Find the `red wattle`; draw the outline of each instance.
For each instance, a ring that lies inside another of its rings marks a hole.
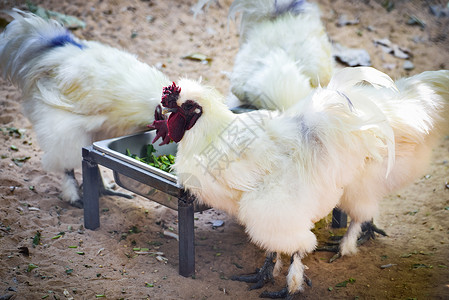
[[[170,114],[167,124],[168,126],[168,134],[171,139],[175,142],[178,143],[182,138],[185,132],[186,124],[186,118],[179,113],[175,112]]]

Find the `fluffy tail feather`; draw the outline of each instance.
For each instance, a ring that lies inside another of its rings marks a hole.
[[[309,3],[305,0],[235,0],[231,5],[229,11],[228,17],[231,21],[236,19],[236,15],[240,13],[240,32],[243,37],[244,35],[245,29],[252,26],[253,24],[264,20],[271,19],[286,13],[298,14],[306,12],[315,11],[318,13],[317,8],[314,4]]]
[[[26,82],[25,78],[34,72],[30,71],[34,65],[33,61],[39,58],[40,55],[46,51],[55,47],[71,44],[79,48],[84,47],[71,33],[55,20],[45,20],[31,13],[24,12],[14,8],[9,14],[15,19],[6,27],[6,28],[0,36],[0,67],[2,76],[23,89]]]
[[[294,105],[298,100],[306,97],[312,90],[309,77],[303,73],[303,67],[297,63],[282,50],[272,51],[270,56],[264,58],[263,67],[261,68],[256,64],[250,66],[239,58],[236,62],[235,70],[240,70],[232,73],[230,78],[233,93],[246,104],[259,108],[274,110],[283,110]]]
[[[416,112],[420,111],[421,120],[418,124],[416,121],[416,116],[414,119],[416,124],[420,126],[419,130],[421,131],[430,132],[435,126],[447,133],[449,124],[449,70],[441,70],[437,71],[426,71],[408,78],[404,78],[395,82],[401,94],[401,98],[408,99],[414,103],[416,103]]]
[[[335,73],[326,89],[335,91],[346,99],[352,108],[353,103],[350,101],[357,101],[354,104],[356,112],[363,121],[360,130],[369,130],[374,131],[379,138],[383,140],[388,150],[388,165],[386,175],[387,177],[391,171],[395,162],[395,139],[393,130],[387,116],[378,103],[376,103],[368,97],[362,97],[355,99],[351,99],[344,93],[350,92],[353,87],[365,81],[377,89],[390,89],[396,92],[398,91],[392,79],[387,75],[371,67],[359,67],[355,68],[345,68]]]

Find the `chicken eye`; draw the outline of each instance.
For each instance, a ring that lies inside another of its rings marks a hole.
[[[185,102],[182,106],[185,111],[190,111],[193,107],[194,109],[194,102],[191,100],[189,100]]]

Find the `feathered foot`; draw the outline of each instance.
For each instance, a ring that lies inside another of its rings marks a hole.
[[[253,274],[246,275],[232,276],[231,280],[237,281],[241,281],[249,283],[256,283],[250,286],[250,290],[259,289],[264,286],[268,282],[274,282],[273,276],[273,272],[275,264],[276,252],[268,254],[265,260],[264,265]]]
[[[69,202],[69,204],[77,208],[83,208],[83,205],[82,198],[80,195],[80,187],[76,179],[75,174],[73,169],[69,170],[66,170],[64,174],[62,185],[61,190],[62,188],[61,196],[63,200]]]
[[[325,245],[316,248],[315,251],[322,251],[338,253],[339,251],[339,246],[340,242],[343,237],[344,236],[337,235],[339,236],[331,236],[327,242],[325,242]]]
[[[279,298],[294,299],[294,297],[300,293],[303,289],[302,283],[305,282],[308,286],[312,287],[312,282],[310,278],[305,275],[304,270],[308,268],[301,262],[302,255],[299,253],[294,253],[291,258],[291,263],[287,277],[287,286],[279,291],[271,292],[265,291],[259,296],[262,298],[270,298],[274,299]]]
[[[357,245],[359,246],[363,244],[369,240],[370,239],[375,239],[376,237],[375,233],[377,233],[383,236],[388,236],[384,230],[378,228],[373,222],[374,221],[370,221],[368,222],[364,222],[362,225],[362,231],[360,236],[357,241]]]
[[[76,179],[75,174],[73,169],[65,171],[64,179],[62,189],[62,196],[63,200],[67,201],[74,207],[82,209],[83,207],[83,195],[82,197],[83,184],[79,185]],[[100,179],[99,184],[100,185],[99,190],[100,195],[115,196],[123,197],[132,200],[133,196],[126,193],[117,192],[106,186],[106,185],[98,169],[98,175]]]
[[[344,255],[353,254],[357,252],[357,247],[365,243],[370,239],[375,239],[376,235],[374,234],[377,233],[387,237],[387,235],[384,230],[378,228],[372,221],[373,220],[362,223],[362,224],[354,222],[350,225],[347,232],[340,243],[339,251],[329,260],[330,264]]]
[[[289,294],[287,286],[279,291],[271,292],[265,291],[259,295],[260,298],[281,299],[285,298],[285,299],[289,300],[293,300],[296,295],[300,294],[300,292],[295,292],[297,293]],[[304,275],[304,280],[308,286],[312,287],[312,283],[311,279]]]

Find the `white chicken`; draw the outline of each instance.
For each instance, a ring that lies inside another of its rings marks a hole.
[[[171,112],[165,127],[161,126],[159,132],[166,143],[169,139],[179,143],[174,167],[182,185],[197,197],[199,201],[237,216],[252,241],[267,251],[268,255],[264,265],[256,275],[237,279],[256,283],[257,289],[273,277],[273,270],[279,270],[279,254],[284,253],[293,256],[287,277],[287,287],[278,292],[263,292],[262,297],[289,297],[303,290],[305,274],[301,259],[316,248],[317,241],[311,230],[316,222],[330,213],[337,205],[351,217],[352,222],[340,245],[341,255],[356,253],[356,242],[361,230],[362,223],[371,221],[377,214],[379,201],[386,195],[415,179],[425,168],[434,142],[440,135],[440,128],[446,120],[442,116],[449,104],[449,71],[431,71],[394,82],[385,74],[371,68],[348,68],[335,73],[327,88],[319,88],[284,112],[262,110],[235,115],[222,102],[222,96],[214,89],[186,79],[164,89],[162,105]]]
[[[237,13],[241,14],[240,25],[241,43],[239,51],[236,56],[232,72],[230,76],[230,89],[240,102],[228,104],[232,107],[242,104],[260,109],[281,110],[289,108],[298,101],[306,97],[315,87],[327,85],[334,71],[334,62],[331,51],[331,45],[320,18],[320,12],[317,5],[303,0],[235,0],[232,4],[229,11],[229,17],[234,20]]]
[[[145,125],[153,121],[153,113],[160,100],[162,87],[170,83],[165,75],[156,69],[138,60],[135,55],[92,41],[79,40],[60,24],[52,20],[47,21],[33,14],[16,10],[10,13],[14,18],[0,36],[0,67],[3,76],[22,89],[22,93],[24,114],[31,122],[36,133],[38,142],[44,153],[42,160],[43,167],[48,171],[65,172],[62,185],[62,198],[77,207],[82,207],[82,201],[73,170],[81,166],[81,148],[89,145],[97,140],[119,136],[146,129]]]

